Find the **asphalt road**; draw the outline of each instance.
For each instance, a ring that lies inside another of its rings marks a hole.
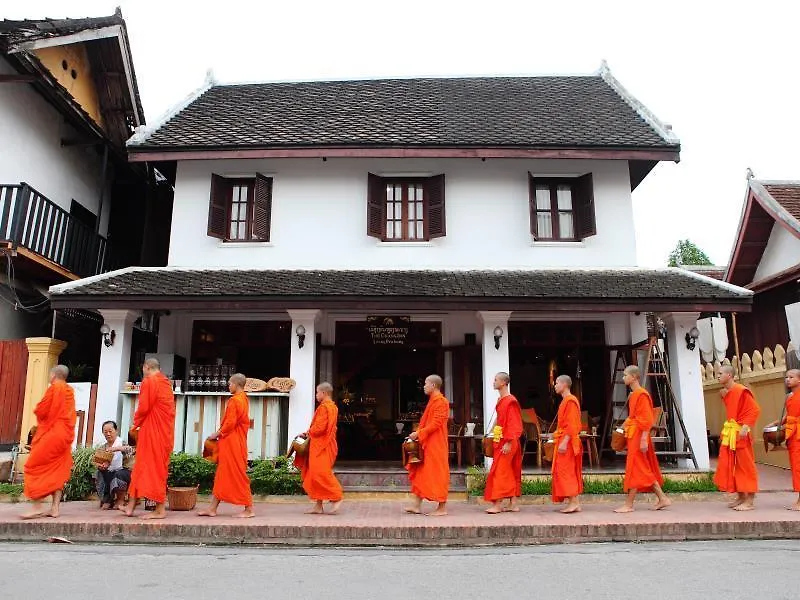
[[[476,598],[491,600],[542,598],[557,600],[565,598],[658,600],[663,598],[692,599],[798,598],[797,575],[800,564],[800,541],[729,541],[713,542],[630,544],[593,544],[504,549],[394,550],[235,548],[29,544],[0,544],[0,598],[56,598],[65,600],[93,598],[224,599],[361,599],[464,600]]]

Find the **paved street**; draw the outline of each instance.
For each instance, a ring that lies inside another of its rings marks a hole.
[[[0,544],[0,589],[4,598],[49,597],[67,600],[99,596],[175,599],[263,598],[384,599],[434,598],[438,600],[482,598],[591,598],[595,600],[632,598],[735,599],[761,596],[776,600],[796,596],[796,574],[800,559],[800,541],[732,541],[710,542],[633,544],[602,544],[511,549],[428,550],[278,549],[81,545]]]

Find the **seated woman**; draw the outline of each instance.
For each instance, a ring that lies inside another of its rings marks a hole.
[[[100,508],[106,510],[113,508],[122,510],[131,475],[130,470],[123,465],[123,455],[128,456],[133,452],[132,448],[124,444],[118,434],[117,424],[113,421],[105,421],[101,429],[107,442],[103,449],[113,453],[113,457],[110,463],[99,464],[96,479],[96,487],[100,502]]]

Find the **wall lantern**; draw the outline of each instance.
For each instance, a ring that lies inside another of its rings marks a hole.
[[[116,335],[115,331],[111,329],[108,325],[104,323],[100,328],[101,333],[103,338],[103,342],[106,347],[113,346]]]
[[[499,349],[500,341],[502,337],[504,332],[502,327],[496,326],[493,331],[495,349]]]
[[[305,340],[306,334],[306,329],[302,324],[297,326],[296,330],[296,334],[298,338],[298,348],[303,348]]]
[[[697,327],[692,327],[685,335],[686,346],[688,350],[694,350],[696,346],[696,342],[699,337],[700,333]]]

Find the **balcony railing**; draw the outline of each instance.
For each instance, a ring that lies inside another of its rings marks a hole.
[[[110,244],[105,238],[28,185],[24,183],[16,185],[0,185],[0,242],[10,243],[13,248],[21,247],[33,252],[78,276],[83,277],[99,274],[114,269]]]

